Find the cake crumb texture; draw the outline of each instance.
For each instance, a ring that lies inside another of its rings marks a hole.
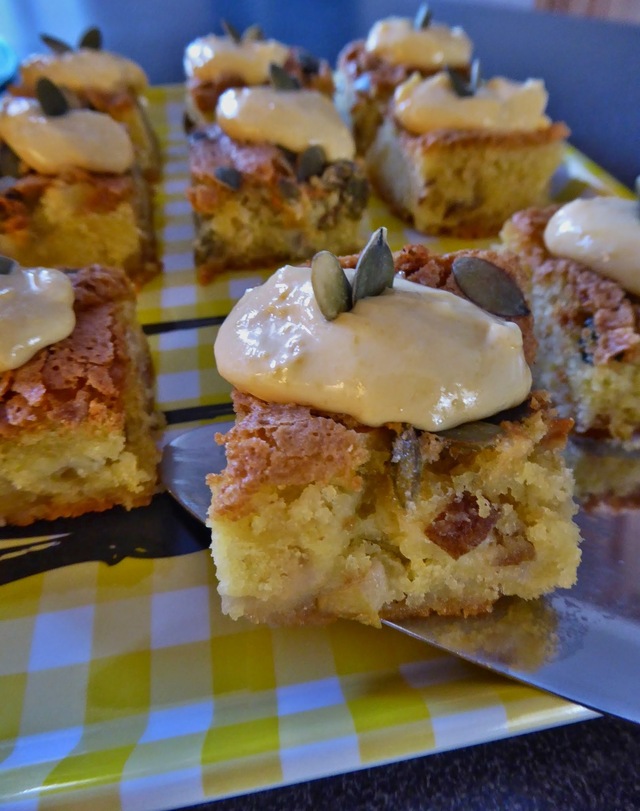
[[[230,463],[225,472],[207,477],[213,498],[208,521],[224,610],[230,615],[273,624],[301,624],[349,617],[376,626],[383,619],[421,616],[430,613],[471,615],[488,611],[502,594],[532,599],[555,588],[573,585],[579,560],[578,531],[573,523],[572,478],[560,454],[571,422],[556,420],[544,394],[533,394],[522,417],[502,420],[498,439],[487,447],[470,446],[427,432],[419,437],[421,465],[419,491],[415,501],[404,502],[399,493],[402,474],[393,459],[401,425],[368,428],[352,421],[299,406],[276,407],[236,391],[234,400],[239,416],[235,427],[223,438]]]
[[[375,188],[396,214],[424,233],[472,238],[496,235],[507,218],[520,209],[548,203],[549,180],[562,159],[565,139],[569,133],[564,124],[556,123],[544,129],[525,131],[436,130],[422,135],[413,135],[401,128],[390,113],[379,129],[376,138],[366,156],[367,169]]]

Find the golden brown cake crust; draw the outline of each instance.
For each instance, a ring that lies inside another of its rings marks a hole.
[[[275,188],[279,177],[294,177],[292,168],[284,158],[282,150],[274,145],[267,143],[254,144],[236,141],[228,136],[218,125],[214,124],[192,136],[189,151],[190,170],[194,183],[187,192],[190,201],[195,210],[202,213],[213,213],[220,200],[234,193],[232,189],[217,180],[215,176],[216,169],[223,167],[231,167],[253,181]]]
[[[222,474],[213,474],[206,479],[210,484],[215,480],[219,483],[210,513],[234,521],[252,512],[254,496],[265,486],[295,487],[332,482],[354,491],[361,487],[359,471],[380,448],[389,448],[394,437],[401,433],[405,425],[392,423],[376,428],[368,427],[345,415],[330,413],[295,404],[268,403],[239,390],[233,390],[232,397],[237,420],[226,434],[216,434],[216,442],[226,447],[227,465]],[[545,424],[545,432],[539,446],[552,450],[564,447],[573,424],[572,420],[558,418],[545,391],[535,391],[521,407],[505,413],[500,421],[501,439],[507,447],[511,437],[525,436],[527,429],[523,427],[523,420],[540,414]],[[443,522],[434,532],[442,539],[443,546],[454,558],[465,553],[484,538],[492,525],[492,518],[478,516],[476,502],[456,504],[456,540],[454,545],[451,528]],[[434,464],[441,458],[462,459],[469,453],[470,446],[436,433],[420,432],[420,452],[425,463]]]
[[[351,489],[359,489],[360,479],[356,471],[369,457],[364,435],[335,420],[331,415],[323,415],[304,406],[268,403],[236,390],[231,394],[238,421],[226,435],[216,434],[216,441],[227,447],[227,468],[215,504],[216,513],[233,519],[245,513],[253,495],[266,484],[304,486],[308,484],[338,480]]]
[[[557,302],[556,318],[562,323],[576,324],[582,328],[585,345],[589,347],[589,356],[595,365],[607,364],[611,359],[635,357],[639,351],[640,339],[640,305],[637,298],[628,293],[616,282],[602,276],[583,264],[570,259],[555,257],[547,249],[544,242],[544,230],[551,216],[558,210],[559,206],[551,206],[540,209],[535,208],[517,212],[505,226],[504,235],[510,234],[509,242],[523,251],[531,268],[532,284],[548,275],[556,274],[565,278],[567,295]]]
[[[51,425],[80,423],[86,420],[117,425],[122,421],[122,404],[123,352],[126,338],[113,315],[118,303],[124,300],[135,301],[134,289],[122,271],[94,266],[69,272],[75,294],[76,327],[68,338],[41,350],[21,368],[0,373],[0,436],[9,437],[25,431],[49,431]]]
[[[450,150],[471,145],[482,147],[496,146],[506,150],[538,146],[564,140],[570,135],[570,129],[562,122],[551,123],[548,127],[531,130],[518,130],[508,131],[469,129],[439,129],[417,135],[405,130],[396,118],[396,125],[398,129],[398,136],[404,148],[414,151],[423,152],[438,150]]]

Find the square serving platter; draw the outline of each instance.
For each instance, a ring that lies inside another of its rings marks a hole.
[[[81,808],[159,811],[474,744],[594,717],[587,709],[484,671],[388,628],[375,629],[344,621],[318,628],[275,629],[232,621],[221,614],[207,532],[163,493],[148,507],[127,513],[120,510],[0,531],[0,806],[21,811],[43,811]],[[149,91],[150,112],[164,150],[165,174],[156,198],[156,224],[164,259],[164,273],[140,292],[138,313],[150,341],[157,374],[157,398],[168,419],[167,439],[196,424],[211,423],[231,415],[229,385],[216,374],[212,348],[218,326],[245,289],[262,282],[275,268],[223,274],[207,287],[197,286],[193,268],[191,211],[185,196],[188,172],[181,86],[165,86]],[[554,185],[556,199],[568,199],[586,190],[630,196],[630,192],[569,146]],[[411,231],[374,199],[368,211],[367,232],[385,224],[393,250],[410,241],[424,241],[440,252],[491,243],[432,240]]]

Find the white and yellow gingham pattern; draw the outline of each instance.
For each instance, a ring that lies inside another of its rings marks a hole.
[[[443,750],[590,717],[590,711],[475,668],[391,629],[376,630],[343,621],[324,628],[272,629],[229,620],[221,614],[211,557],[206,550],[178,557],[124,560],[113,566],[97,563],[76,564],[0,586],[0,806],[23,811],[70,811],[74,809],[155,811]],[[140,293],[139,315],[148,329],[158,376],[158,400],[170,412],[204,405],[225,406],[230,387],[214,373],[212,346],[218,322],[245,288],[263,279],[268,271],[224,274],[208,288],[196,287],[191,252],[193,230],[185,197],[187,171],[180,88],[153,90],[152,112],[165,149],[167,174],[159,196],[157,224],[164,250],[165,272]],[[584,182],[611,192],[626,192],[571,149],[567,161],[569,182]],[[394,249],[413,237],[377,203],[371,207],[370,226],[387,225]],[[178,320],[188,323],[173,331],[154,327]],[[455,249],[460,243],[436,241],[435,248]],[[136,532],[136,511],[131,513],[131,534]],[[209,319],[203,326],[191,324],[192,319]]]

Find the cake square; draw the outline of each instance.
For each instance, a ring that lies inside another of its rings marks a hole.
[[[562,122],[552,123],[542,114],[547,96],[540,82],[531,79],[521,85],[498,77],[480,84],[475,91],[448,73],[438,74],[423,82],[414,76],[397,89],[386,116],[366,157],[367,170],[374,186],[396,214],[426,234],[474,238],[496,235],[506,219],[519,209],[548,203],[550,179],[562,160],[568,130]]]
[[[289,46],[272,39],[266,39],[258,26],[251,26],[241,34],[225,21],[223,35],[209,34],[195,39],[186,47],[183,61],[186,79],[185,127],[187,131],[213,123],[218,99],[226,89],[269,84],[271,65],[275,65],[294,78],[301,87],[318,91],[329,97],[333,97],[334,89],[333,73],[328,61],[316,57],[307,50],[297,46]]]
[[[161,457],[156,443],[164,420],[154,405],[154,375],[147,341],[136,319],[135,289],[121,270],[92,266],[67,272],[72,284],[75,326],[69,336],[41,349],[19,367],[0,372],[0,524],[26,525],[38,520],[77,516],[90,511],[103,511],[119,504],[127,509],[148,504],[158,487],[157,468]]]
[[[76,48],[44,35],[43,40],[55,49],[50,54],[33,54],[20,64],[18,82],[7,89],[14,95],[35,97],[38,82],[45,77],[63,90],[72,106],[91,109],[107,114],[126,128],[135,149],[137,163],[147,180],[155,181],[160,178],[162,166],[159,144],[149,118],[145,92],[148,88],[148,79],[143,69],[133,61],[115,53],[102,49],[102,37],[98,29],[92,28],[84,34]]]
[[[637,293],[631,292],[614,277],[605,276],[585,259],[572,258],[566,254],[553,252],[547,245],[545,234],[552,218],[569,209],[570,205],[527,209],[517,213],[504,225],[501,234],[503,244],[510,250],[518,253],[529,273],[530,297],[540,349],[535,369],[537,382],[550,391],[560,413],[574,419],[576,436],[605,441],[626,450],[640,448],[640,335]],[[591,201],[574,201],[582,206],[596,203],[597,211],[591,220],[592,234],[580,226],[567,229],[586,246],[593,245],[596,255],[601,250],[606,265],[614,265],[616,258],[625,255],[625,250],[615,242],[624,230],[624,240],[631,244],[635,234],[636,244],[640,244],[640,228],[636,224],[636,201],[613,198],[599,198]],[[609,232],[606,212],[610,204],[619,227]],[[629,255],[631,263],[637,265],[637,253]]]
[[[222,270],[274,264],[280,261],[308,259],[327,244],[345,254],[361,248],[363,241],[361,227],[369,196],[369,185],[362,166],[353,158],[354,148],[351,136],[329,100],[316,91],[259,87],[227,91],[219,98],[217,123],[191,133],[189,141],[191,184],[188,194],[194,213],[196,227],[195,260],[199,282],[206,283]],[[220,111],[224,105],[233,111],[226,119]]]
[[[212,495],[208,521],[223,608],[231,617],[278,625],[314,623],[346,618],[377,626],[382,620],[429,615],[471,615],[489,611],[502,594],[531,599],[574,582],[580,555],[578,530],[574,523],[573,480],[561,454],[572,422],[558,418],[545,392],[531,391],[520,404],[444,430],[424,430],[404,421],[362,421],[349,414],[312,405],[315,396],[338,390],[334,376],[357,389],[361,384],[357,374],[353,383],[340,373],[346,361],[332,348],[324,385],[302,387],[297,399],[285,400],[296,365],[317,363],[295,341],[295,313],[286,303],[291,295],[284,275],[273,285],[280,292],[259,333],[250,331],[259,304],[251,292],[230,327],[256,338],[252,361],[263,353],[273,371],[266,389],[267,372],[246,377],[242,389],[229,365],[242,366],[241,349],[215,344],[220,372],[236,386],[233,395],[236,423],[229,432],[216,438],[226,449],[227,467],[207,479]],[[439,256],[416,244],[394,254],[394,270],[411,282],[468,302],[453,274],[453,264],[461,255],[487,260],[514,281],[522,274],[515,259],[490,252],[468,252]],[[378,374],[390,376],[395,362],[399,375],[382,384],[391,399],[398,390],[401,408],[428,409],[404,374],[397,338],[387,331],[381,340],[390,343],[396,361],[378,363]],[[274,313],[280,305],[287,311],[287,345],[280,354],[291,358],[284,376],[279,375],[280,358],[271,343]],[[522,328],[520,350],[530,364],[535,350],[529,315],[510,318]],[[396,317],[398,343],[403,345],[412,320],[407,315],[407,327]],[[338,340],[346,357],[364,342]],[[429,354],[416,336],[417,352],[429,368]],[[363,308],[337,317],[365,320]],[[342,267],[355,267],[357,256],[341,259]],[[375,327],[364,327],[363,334],[374,340]],[[443,363],[455,367],[458,360],[447,355]],[[374,398],[369,397],[357,407],[369,409]],[[270,398],[257,396],[256,391],[276,393]],[[301,331],[309,332],[306,315]]]
[[[467,76],[471,65],[472,44],[463,29],[433,22],[427,4],[421,4],[414,19],[394,16],[377,21],[370,30],[366,38],[347,43],[338,56],[336,74],[336,104],[353,131],[358,154],[365,155],[375,138],[378,129],[384,119],[396,88],[415,73],[424,78],[430,76],[448,66]]]
[[[153,221],[151,191],[136,163],[131,142],[123,127],[104,114],[88,110],[66,109],[60,114],[46,115],[37,100],[8,96],[0,105],[0,253],[13,258],[25,267],[79,267],[94,263],[123,268],[138,288],[160,271]]]

